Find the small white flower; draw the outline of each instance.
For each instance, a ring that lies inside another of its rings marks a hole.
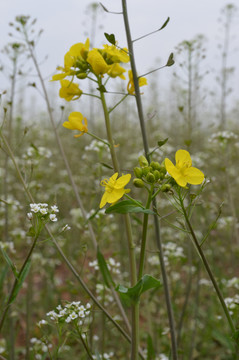
[[[62,227],[62,232],[70,230],[71,228],[67,223],[66,225]]]
[[[35,213],[39,212],[40,208],[41,207],[37,204],[30,204],[31,211]]]
[[[57,220],[57,218],[55,214],[50,214],[50,216],[49,217],[52,222],[56,222]]]
[[[40,212],[42,215],[46,215],[48,211],[47,210],[46,208],[42,208],[41,207]]]
[[[37,324],[40,328],[42,325],[46,325],[47,323],[47,321],[43,319],[44,320],[40,320]]]
[[[57,212],[59,212],[58,206],[54,205],[52,206],[51,207],[52,211],[56,213]]]
[[[27,213],[27,217],[30,221],[31,220],[33,219],[33,215],[32,212],[28,212],[30,213]]]

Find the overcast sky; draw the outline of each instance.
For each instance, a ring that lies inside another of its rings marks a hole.
[[[220,10],[229,2],[224,0],[169,0],[165,1],[155,0],[128,0],[128,6],[132,37],[135,38],[159,28],[169,16],[171,20],[164,30],[135,43],[137,65],[139,74],[145,73],[155,65],[155,59],[159,58],[161,62],[158,66],[166,63],[168,56],[182,40],[191,40],[196,34],[204,34],[208,39],[207,48],[208,60],[208,68],[210,72],[210,66],[220,68],[218,57],[217,45],[220,35],[220,27],[218,21]],[[92,23],[92,15],[86,8],[93,2],[89,0],[69,0],[65,1],[53,0],[0,0],[0,7],[1,20],[0,25],[0,50],[10,40],[8,36],[9,28],[8,23],[14,20],[16,15],[29,15],[37,18],[37,27],[45,30],[37,47],[38,60],[42,60],[48,54],[48,58],[42,67],[45,77],[50,76],[54,71],[57,65],[63,65],[63,56],[72,44],[85,41],[87,33],[91,33]],[[100,11],[98,15],[95,28],[97,32],[94,46],[99,47],[105,43],[104,32],[115,34],[120,46],[126,46],[126,42],[122,16],[107,13]],[[121,0],[101,0],[107,9],[113,11],[121,11]],[[239,46],[238,37],[232,43],[229,65],[237,66],[239,53],[231,51]],[[234,34],[238,33],[239,27],[238,17],[233,27]],[[0,91],[6,86],[1,76]],[[234,80],[234,85],[239,82],[237,70]],[[171,67],[163,71],[171,71]]]

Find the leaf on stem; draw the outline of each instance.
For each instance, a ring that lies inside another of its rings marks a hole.
[[[161,281],[149,275],[144,275],[137,283],[134,287],[127,288],[121,285],[116,286],[116,291],[118,291],[120,295],[122,301],[128,306],[134,305],[138,303],[140,299],[141,294],[148,290],[155,288],[159,288],[161,285]]]
[[[131,200],[123,200],[125,201],[121,201],[116,204],[113,205],[106,209],[105,213],[107,214],[112,213],[126,214],[127,213],[144,213],[153,215],[155,214],[152,210],[144,208],[140,203],[137,203]]]
[[[107,91],[104,85],[101,85],[96,89],[102,93],[106,93]]]
[[[166,21],[164,23],[161,28],[158,29],[158,31],[159,31],[166,27],[168,23],[170,20],[169,16]]]
[[[168,138],[165,139],[157,142],[158,146],[158,147],[162,147],[163,145],[167,143],[168,139]]]
[[[22,272],[17,281],[17,284],[11,297],[9,304],[13,303],[19,292],[26,277],[27,276],[30,269],[31,263],[31,259],[29,259],[24,268]]]
[[[165,66],[169,67],[173,65],[175,62],[173,56],[174,58],[174,54],[172,53],[171,53]]]
[[[105,36],[108,41],[109,42],[114,45],[116,44],[115,35],[113,34],[104,33]]]
[[[12,261],[4,249],[0,246],[0,249],[5,260],[11,269],[16,279],[18,279],[18,272],[15,265],[14,265]]]
[[[103,255],[98,248],[97,253],[97,258],[100,271],[103,277],[104,282],[107,287],[110,288],[111,286],[111,285],[115,286],[115,284],[111,276],[111,274],[109,270],[106,262]]]

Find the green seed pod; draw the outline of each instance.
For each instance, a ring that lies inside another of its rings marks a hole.
[[[146,175],[150,172],[150,168],[151,167],[147,166],[143,168],[142,171],[143,175],[146,176],[148,176]]]
[[[133,181],[133,185],[138,188],[142,188],[146,186],[145,185],[143,181],[144,180],[138,179],[140,178],[135,178]]]
[[[153,173],[149,172],[146,177],[146,180],[150,183],[154,183],[155,181],[155,177]]]
[[[141,155],[138,160],[139,162],[140,167],[144,168],[144,167],[148,166],[148,162],[146,158],[144,157],[146,156]]]
[[[154,170],[159,170],[160,172],[161,168],[161,167],[159,163],[154,161],[153,160],[150,164],[150,165],[153,169]]]
[[[158,170],[154,170],[153,173],[154,176],[156,181],[158,181],[160,178],[160,172]]]
[[[162,193],[163,192],[167,192],[171,189],[171,185],[169,184],[163,184],[161,188]]]
[[[134,173],[136,178],[142,178],[143,174],[143,170],[141,168],[137,167],[134,168]]]

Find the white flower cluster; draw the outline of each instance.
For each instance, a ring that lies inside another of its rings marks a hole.
[[[216,133],[215,133],[209,138],[209,142],[214,143],[222,143],[227,141],[234,140],[238,139],[238,136],[234,133],[230,131],[220,131]]]
[[[103,150],[107,148],[106,144],[105,144],[102,142],[95,139],[93,140],[92,140],[90,144],[86,146],[85,146],[84,150],[86,151],[90,151],[101,152]],[[106,141],[107,143],[107,140],[103,140]]]
[[[105,360],[112,359],[112,358],[114,355],[114,353],[112,352],[108,353],[103,353],[103,355],[96,355],[98,356],[94,355],[93,356],[92,355],[93,359],[101,360]]]
[[[63,307],[60,305],[57,306],[56,309],[51,311],[46,314],[53,322],[58,323],[70,323],[75,320],[77,319],[78,321],[78,326],[79,326],[83,325],[86,319],[89,319],[91,305],[87,302],[86,306],[81,305],[81,301],[74,301],[70,303],[68,303]]]
[[[238,277],[234,277],[230,279],[225,281],[226,283],[226,285],[228,288],[233,287],[237,289],[239,289],[239,279]]]
[[[31,203],[30,206],[30,212],[28,213],[27,214],[28,219],[31,220],[33,219],[34,215],[35,214],[39,215],[44,218],[50,217],[49,218],[49,220],[53,222],[55,222],[58,220],[56,216],[56,213],[60,211],[56,205],[51,206],[50,210],[49,207],[47,203]]]
[[[179,246],[175,243],[171,242],[169,242],[164,245],[163,244],[164,252],[164,256],[169,257],[174,257],[185,258],[184,252],[183,248]]]
[[[52,344],[47,343],[46,341],[42,341],[36,338],[31,338],[30,342],[31,342],[32,345],[30,349],[32,351],[34,351],[35,355],[35,359],[40,360],[43,358],[45,358],[45,355],[42,355],[48,352],[51,347],[52,349]]]

